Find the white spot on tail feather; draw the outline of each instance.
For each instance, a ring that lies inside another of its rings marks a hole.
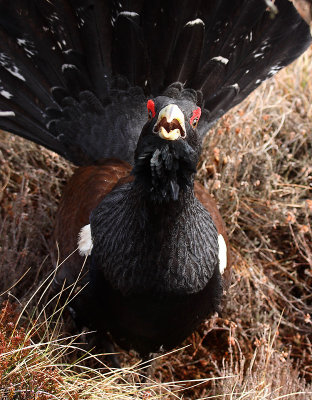
[[[76,69],[75,65],[71,64],[63,64],[62,67],[62,71],[63,73],[66,69],[68,70],[73,69],[71,70]]]
[[[272,67],[271,68],[271,69],[268,74],[269,77],[271,77],[277,73],[282,67],[280,65],[276,65]]]
[[[18,45],[22,46],[26,45],[27,41],[25,39],[17,38],[17,41]]]
[[[240,90],[240,88],[238,84],[236,83],[230,86],[233,87],[238,93]]]
[[[139,14],[135,12],[126,11],[122,11],[118,14],[121,15],[128,17],[132,17],[134,18],[138,16]]]
[[[88,224],[83,227],[80,231],[78,237],[78,246],[79,254],[82,256],[86,256],[90,255],[91,252],[93,247],[90,224]]]
[[[7,68],[8,72],[9,72],[14,76],[23,81],[25,81],[25,79],[20,73],[18,68],[14,65],[13,64],[11,68]]]
[[[21,46],[24,50],[27,56],[30,57],[36,54],[34,43],[26,39],[22,38],[17,38],[17,42],[19,46]]]
[[[218,236],[219,254],[218,252],[219,263],[219,267],[221,275],[223,274],[225,269],[226,269],[227,263],[227,247],[224,239],[222,235],[220,233]]]
[[[25,81],[25,79],[21,74],[18,68],[5,53],[0,53],[0,65],[5,68],[8,72],[19,79],[23,81]]]
[[[12,94],[5,90],[0,90],[0,95],[8,99],[12,98],[13,96]]]
[[[213,57],[212,60],[220,62],[226,65],[227,65],[229,61],[230,60],[226,58],[221,56],[217,56],[219,57]]]
[[[16,114],[12,111],[0,111],[0,117],[14,117],[15,115]]]
[[[185,26],[192,26],[200,24],[201,25],[205,25],[202,19],[198,18],[197,19],[189,21]]]

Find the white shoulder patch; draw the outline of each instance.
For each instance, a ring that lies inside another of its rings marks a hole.
[[[86,256],[90,255],[91,252],[93,247],[90,224],[88,224],[83,227],[80,231],[78,237],[78,246],[79,254],[82,256]]]
[[[221,275],[223,274],[225,269],[226,269],[227,263],[227,249],[225,241],[222,235],[220,233],[218,236],[219,254],[218,253],[219,261],[219,267]]]

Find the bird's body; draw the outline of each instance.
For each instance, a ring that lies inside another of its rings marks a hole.
[[[77,324],[89,326],[105,338],[108,331],[120,345],[146,355],[163,347],[169,349],[177,345],[195,329],[198,324],[218,309],[222,291],[229,279],[230,257],[225,229],[216,204],[203,187],[193,181],[201,150],[201,142],[209,127],[230,108],[241,101],[262,82],[298,56],[311,41],[308,27],[288,0],[276,0],[277,15],[272,14],[265,1],[259,0],[164,1],[54,0],[17,0],[11,3],[0,0],[0,124],[2,128],[44,145],[80,166],[67,185],[57,214],[54,236],[59,245],[61,259],[65,258],[75,250],[79,236],[80,254],[75,253],[57,270],[54,285],[55,290],[74,283],[82,276],[82,284],[89,283],[71,304]],[[84,271],[80,271],[86,255],[87,259]]]
[[[195,182],[193,195],[191,188],[176,205],[175,200],[164,205],[150,206],[144,197],[143,188],[133,188],[134,177],[130,175],[131,166],[121,161],[109,159],[99,165],[79,168],[67,184],[59,207],[54,234],[55,239],[68,238],[59,242],[59,250],[63,259],[73,252],[77,245],[77,238],[81,228],[89,223],[90,215],[99,222],[100,237],[93,235],[94,246],[104,243],[110,248],[101,249],[111,255],[111,260],[106,256],[105,261],[111,265],[112,273],[116,274],[116,289],[104,278],[98,269],[91,269],[90,274],[92,283],[78,301],[82,306],[76,306],[76,320],[105,334],[108,330],[123,348],[135,349],[142,355],[146,356],[151,352],[172,348],[182,342],[197,326],[206,317],[218,309],[223,287],[228,286],[230,270],[230,252],[225,252],[227,269],[220,271],[218,267],[211,278],[205,277],[205,259],[211,261],[211,255],[200,250],[212,248],[206,241],[211,241],[212,218],[217,229],[217,235],[221,235],[228,246],[228,241],[224,225],[215,201],[199,183]],[[74,283],[81,271],[82,257],[75,253],[59,268],[54,284],[56,290],[60,289],[66,278],[68,284]],[[193,248],[191,258],[185,261],[183,257],[191,257],[185,252]],[[78,206],[72,213],[68,212],[72,203]],[[174,250],[182,254],[172,255],[171,243],[174,243]],[[196,246],[202,260],[196,260]],[[129,273],[120,275],[121,268]],[[104,304],[103,312],[97,307]],[[75,193],[79,193],[79,199],[75,200]],[[224,278],[223,286],[221,280],[221,271]],[[81,285],[89,279],[82,279]],[[160,265],[164,270],[156,270]],[[218,266],[218,259],[213,262]],[[82,300],[85,294],[87,300]]]

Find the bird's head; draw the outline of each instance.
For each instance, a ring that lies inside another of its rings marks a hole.
[[[144,187],[152,200],[159,203],[178,200],[179,194],[188,188],[193,186],[194,176],[201,148],[200,139],[197,131],[197,127],[201,114],[201,109],[196,103],[196,97],[188,95],[176,98],[163,95],[147,101],[147,122],[144,127],[140,136],[135,154],[135,165],[133,171],[135,177],[135,181]]]

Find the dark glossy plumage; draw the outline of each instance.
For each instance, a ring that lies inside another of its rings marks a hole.
[[[0,0],[0,127],[41,144],[83,167],[77,170],[65,190],[57,216],[54,239],[59,242],[61,258],[65,258],[76,248],[79,230],[89,223],[93,247],[87,262],[83,282],[91,282],[72,304],[77,325],[87,325],[105,338],[108,331],[124,348],[133,348],[145,355],[162,347],[169,348],[176,346],[204,319],[218,309],[222,290],[229,281],[230,256],[224,225],[214,201],[199,184],[194,184],[194,176],[201,149],[201,141],[211,125],[229,109],[241,101],[264,80],[295,59],[311,42],[309,28],[289,0],[276,0],[277,14],[272,13],[264,0],[182,0],[161,0],[150,2],[143,0],[15,0],[11,2]],[[83,259],[77,252],[58,270],[54,284],[55,290],[74,282],[79,275]],[[155,103],[155,115],[148,116],[146,105],[148,98]],[[201,114],[198,127],[192,125],[192,116],[201,107]]]

